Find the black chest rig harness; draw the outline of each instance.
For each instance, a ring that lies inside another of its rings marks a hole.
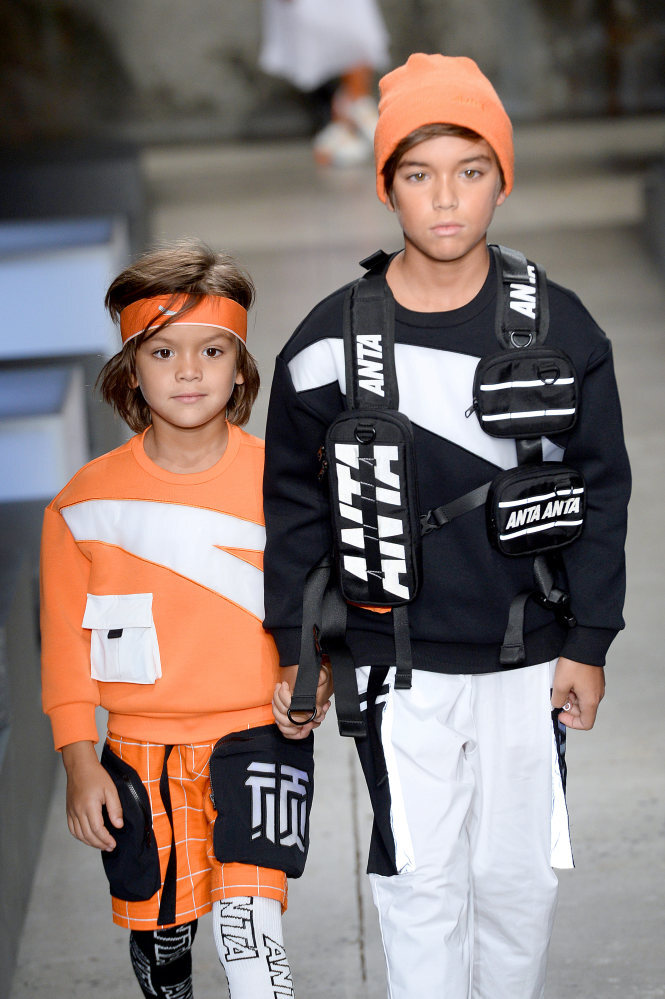
[[[582,531],[585,508],[585,485],[581,473],[558,462],[543,462],[542,439],[569,431],[577,420],[578,378],[567,354],[546,345],[549,317],[545,272],[514,250],[491,245],[497,272],[497,305],[495,330],[500,350],[479,360],[474,378],[473,403],[465,415],[477,417],[484,432],[493,437],[515,439],[518,464],[452,502],[422,513],[418,501],[413,435],[409,419],[400,412],[394,348],[394,301],[383,276],[390,258],[381,251],[362,262],[368,271],[349,291],[345,305],[344,338],[347,407],[328,428],[321,464],[329,482],[335,551],[311,571],[305,587],[300,665],[290,710],[312,713],[322,653],[328,656],[333,667],[339,728],[342,735],[363,736],[366,728],[359,709],[353,660],[345,640],[347,604],[391,609],[394,628],[397,688],[410,688],[412,665],[407,607],[418,595],[422,578],[421,550],[428,534],[484,504],[489,541],[503,556],[533,558],[534,587],[513,598],[500,655],[501,666],[516,667],[525,661],[523,629],[526,602],[531,598],[552,611],[564,625],[574,626],[568,595],[555,584],[557,550],[573,542]]]

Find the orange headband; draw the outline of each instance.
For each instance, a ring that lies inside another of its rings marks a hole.
[[[235,336],[245,344],[247,331],[247,311],[237,302],[220,296],[206,295],[201,299],[185,314],[177,318],[171,325],[204,325],[218,328]],[[186,304],[187,295],[162,295],[138,300],[123,308],[120,318],[120,330],[123,344],[142,333],[158,327],[166,316],[175,314]]]

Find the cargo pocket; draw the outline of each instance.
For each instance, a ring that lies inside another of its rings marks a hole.
[[[152,593],[104,595],[88,594],[82,627],[91,630],[91,675],[93,679],[108,682],[125,682],[143,684],[152,684],[162,676],[157,636],[152,615]]]
[[[136,770],[119,757],[105,743],[100,762],[112,778],[119,796],[123,812],[123,826],[119,829],[113,826],[104,807],[103,812],[105,825],[116,841],[116,846],[111,853],[102,851],[102,861],[109,884],[111,893],[114,897],[128,901],[143,901],[151,898],[161,885],[160,867],[158,849],[153,831],[152,814],[148,794]]]

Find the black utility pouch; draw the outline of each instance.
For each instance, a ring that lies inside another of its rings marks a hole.
[[[491,483],[486,505],[488,532],[491,543],[501,553],[508,556],[534,555],[563,547],[574,541],[582,532],[586,503],[586,491],[583,475],[578,471],[554,461],[515,467],[501,473]]]
[[[313,735],[296,741],[285,738],[274,723],[229,734],[217,742],[210,759],[211,798],[218,814],[214,824],[213,845],[216,858],[223,863],[235,862],[266,867],[284,871],[288,877],[297,878],[303,873],[309,844],[309,816],[313,794]]]
[[[400,606],[413,600],[419,590],[421,579],[421,533],[416,482],[413,436],[410,421],[401,413],[390,410],[342,412],[328,428],[325,446],[327,458],[334,532],[334,547],[340,585],[344,599],[352,603],[384,607]]]
[[[151,898],[161,885],[161,878],[158,850],[152,827],[152,815],[148,794],[137,772],[119,757],[105,743],[100,761],[113,780],[119,796],[123,812],[124,827],[118,829],[110,822],[105,807],[103,811],[105,825],[116,841],[116,848],[111,853],[102,851],[102,860],[112,896],[128,901],[143,901]]]
[[[563,351],[548,347],[525,347],[513,350],[503,350],[480,360],[475,373],[473,389],[473,405],[482,428],[490,436],[504,438],[530,438],[570,431],[576,421],[578,398],[577,376],[571,360]]]

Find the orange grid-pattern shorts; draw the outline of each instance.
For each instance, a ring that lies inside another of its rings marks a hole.
[[[209,911],[215,900],[241,896],[262,896],[278,900],[285,911],[287,900],[287,878],[283,871],[238,863],[220,863],[213,854],[213,826],[217,815],[210,797],[209,760],[216,742],[187,745],[174,745],[168,761],[168,771],[177,859],[176,917],[174,925],[190,922]],[[172,843],[172,829],[158,789],[164,758],[164,746],[121,737],[108,733],[107,741],[112,751],[137,771],[148,792],[153,818],[153,830],[159,853],[162,887],[147,901],[131,902],[112,897],[113,922],[128,929],[143,930],[156,929],[163,884]]]

